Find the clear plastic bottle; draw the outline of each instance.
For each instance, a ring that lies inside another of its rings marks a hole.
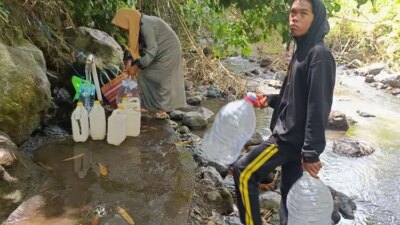
[[[311,177],[308,172],[304,172],[302,177],[297,180],[290,190],[288,194],[287,200],[288,216],[288,225],[332,225],[331,218],[333,208],[333,199],[330,191],[328,187],[320,180]]]
[[[249,92],[244,99],[231,102],[224,106],[218,113],[211,128],[205,133],[202,143],[202,150],[211,160],[227,165],[231,164],[237,160],[241,153],[241,150],[245,144],[251,137],[255,131],[256,123],[255,113],[253,104],[257,98],[255,94],[251,92]]]

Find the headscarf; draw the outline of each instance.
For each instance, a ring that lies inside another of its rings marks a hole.
[[[113,24],[124,29],[128,30],[129,34],[129,49],[133,58],[133,59],[137,59],[139,56],[139,37],[140,27],[141,13],[138,11],[133,9],[123,8],[117,11],[112,21]]]
[[[310,27],[306,33],[303,36],[294,38],[296,42],[297,46],[296,52],[301,55],[307,54],[308,50],[314,46],[317,42],[322,42],[326,34],[329,32],[330,28],[327,18],[326,8],[325,7],[321,0],[311,0],[311,2],[313,9],[314,18]],[[295,1],[292,1],[292,5],[293,3]]]

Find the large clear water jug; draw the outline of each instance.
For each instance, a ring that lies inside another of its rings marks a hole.
[[[321,180],[313,178],[308,172],[304,172],[302,177],[297,180],[290,190],[288,194],[287,200],[288,216],[288,225],[332,225],[331,218],[333,208],[333,199],[331,193],[329,189]]]
[[[89,124],[88,113],[84,106],[82,102],[78,102],[76,108],[73,112],[71,116],[71,122],[72,128],[73,140],[76,142],[84,142],[88,139],[89,133]]]
[[[105,111],[103,107],[101,106],[100,101],[96,101],[95,100],[94,105],[89,114],[90,130],[90,135],[93,140],[102,140],[105,138],[106,132],[106,120]]]
[[[224,106],[217,114],[211,128],[206,133],[202,142],[202,150],[211,160],[227,165],[231,164],[237,160],[241,153],[241,151],[246,142],[250,139],[255,130],[256,124],[256,119],[253,105],[257,98],[255,94],[250,91],[243,99],[231,102]]]
[[[124,106],[123,105],[119,105],[118,109],[114,110],[111,115],[108,119],[107,140],[108,143],[114,145],[120,145],[126,138],[126,128],[127,118],[126,114],[124,110]]]

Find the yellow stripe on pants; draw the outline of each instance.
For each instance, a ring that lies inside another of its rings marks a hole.
[[[248,187],[248,181],[253,173],[258,170],[261,166],[273,156],[278,150],[275,145],[271,145],[266,149],[249,164],[241,174],[240,176],[239,183],[239,189],[242,197],[242,201],[245,208],[246,215],[245,217],[246,225],[254,225],[251,212],[251,207],[249,198]]]

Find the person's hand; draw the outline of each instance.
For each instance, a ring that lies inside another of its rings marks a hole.
[[[318,162],[310,163],[302,162],[302,164],[303,170],[307,171],[310,175],[316,179],[319,179],[319,176],[317,175],[322,167],[322,164],[319,160]]]
[[[124,72],[128,74],[128,76],[135,77],[137,75],[138,69],[139,69],[137,65],[132,65],[134,66],[128,66],[125,70]]]
[[[267,101],[267,97],[260,94],[256,94],[257,97],[255,103],[254,102],[254,107],[262,108],[266,108],[268,105]]]

